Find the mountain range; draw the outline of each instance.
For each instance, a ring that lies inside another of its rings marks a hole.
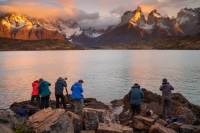
[[[187,8],[182,9],[177,13],[177,17],[170,18],[166,15],[162,16],[156,9],[152,10],[146,17],[143,13],[141,7],[138,6],[136,10],[132,11],[126,11],[121,17],[121,22],[117,25],[111,26],[106,29],[98,29],[94,27],[90,27],[87,29],[82,29],[76,21],[70,19],[56,18],[35,18],[30,16],[14,13],[9,13],[5,14],[0,17],[0,37],[15,39],[30,40],[56,39],[61,40],[67,40],[75,44],[86,47],[95,47],[108,45],[128,43],[132,42],[141,41],[147,41],[156,39],[160,39],[168,37],[175,37],[191,35],[196,35],[200,33],[200,8],[191,9]]]

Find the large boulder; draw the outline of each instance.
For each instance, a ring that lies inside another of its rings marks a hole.
[[[154,126],[153,124],[149,130],[149,133],[178,133],[172,129],[164,127],[164,126],[158,123],[155,123]]]
[[[14,113],[9,109],[7,110],[0,110],[0,132],[3,133],[14,133],[14,128],[15,130],[17,123],[18,125],[18,121],[17,118],[16,118]]]
[[[133,129],[129,127],[125,126],[115,123],[109,123],[111,124],[103,123],[99,123],[99,126],[97,130],[98,133],[133,133]]]
[[[44,109],[40,111],[39,111],[33,115],[29,117],[29,121],[33,124],[31,124],[35,131],[40,132],[57,133],[57,132],[61,133],[65,133],[65,132],[69,133],[73,133],[74,131],[72,120],[65,111],[64,109],[56,109],[52,110],[51,108],[46,108],[48,109]]]
[[[175,110],[175,115],[178,115],[176,116],[181,115],[183,116],[183,119],[181,119],[181,122],[187,124],[193,124],[191,125],[195,124],[195,123],[197,120],[197,118],[191,110],[185,107],[179,106],[180,107],[176,107]]]

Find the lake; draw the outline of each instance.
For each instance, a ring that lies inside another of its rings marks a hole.
[[[200,93],[200,51],[196,50],[74,50],[70,51],[6,51],[0,52],[0,108],[8,108],[12,103],[30,99],[32,89],[31,85],[34,80],[41,78],[43,78],[52,84],[50,88],[51,92],[52,92],[51,99],[55,99],[54,94],[54,86],[55,82],[59,76],[68,77],[67,83],[68,85],[68,92],[71,93],[70,89],[71,85],[79,79],[83,79],[85,83],[83,85],[85,97],[93,97],[100,101],[107,103],[116,99],[122,99],[129,91],[132,85],[137,82],[142,87],[156,93],[161,94],[159,90],[163,78],[167,78],[169,82],[173,85],[175,89],[173,92],[178,92],[185,96],[189,101],[200,106],[200,101],[199,97]]]

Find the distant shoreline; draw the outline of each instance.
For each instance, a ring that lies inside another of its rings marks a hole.
[[[0,38],[0,51],[35,51],[52,50],[83,50],[85,49],[77,45],[75,45],[66,40],[58,40],[54,39],[50,40],[51,39],[45,40],[24,40],[14,39],[4,38]]]
[[[5,38],[0,38],[0,51],[33,51],[54,50],[103,50],[200,50],[200,34],[198,35],[194,35],[178,37],[168,37],[161,39],[144,40],[127,43],[117,44],[104,45],[88,47],[82,47],[75,44],[73,44],[66,40],[49,40],[51,39],[45,40],[21,40]]]

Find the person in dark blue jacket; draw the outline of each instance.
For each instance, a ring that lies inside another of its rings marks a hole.
[[[84,82],[81,78],[80,80],[77,81],[79,82],[76,82],[72,85],[71,90],[72,92],[71,97],[74,101],[75,106],[75,110],[74,112],[78,114],[81,114],[83,107],[83,97],[84,99],[82,92],[83,94],[83,90],[82,85]]]
[[[41,78],[39,80],[39,87],[38,87],[39,89],[39,93],[41,97],[41,109],[48,108],[49,106],[49,102],[51,91],[50,93],[49,87],[51,84],[50,83],[46,81]]]
[[[61,99],[63,106],[64,109],[66,109],[66,105],[65,98],[63,94],[63,88],[66,87],[67,87],[67,85],[66,81],[65,81],[67,78],[65,78],[65,80],[63,78],[61,77],[59,77],[56,82],[55,85],[55,90],[56,104],[56,108],[59,108],[59,99]]]
[[[128,95],[131,105],[132,112],[132,116],[137,115],[140,113],[141,109],[140,105],[141,101],[141,99],[145,98],[144,97],[144,94],[142,90],[140,89],[140,85],[136,83],[135,82],[134,86],[132,86],[130,91],[129,91]]]

